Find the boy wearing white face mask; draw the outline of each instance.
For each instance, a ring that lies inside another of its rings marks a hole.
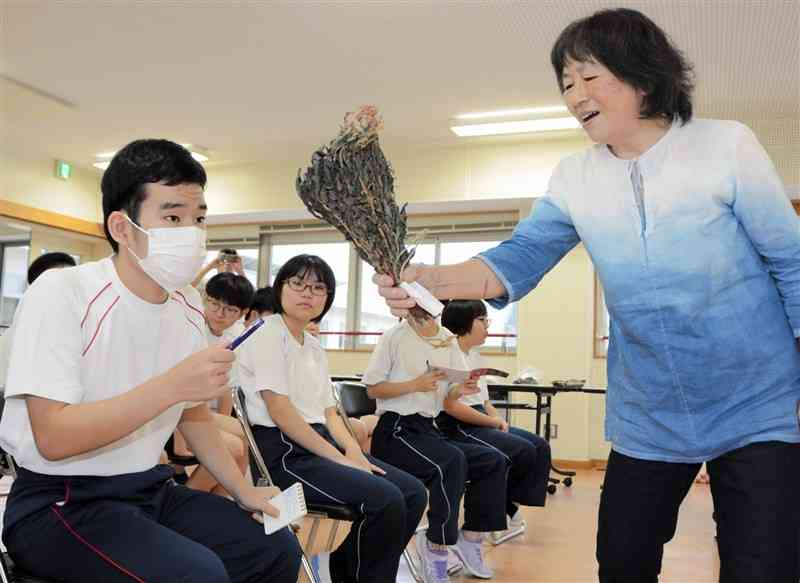
[[[267,537],[254,517],[277,512],[267,501],[276,489],[254,487],[245,480],[214,427],[205,402],[226,392],[234,354],[222,345],[206,348],[203,316],[197,291],[188,287],[205,256],[205,172],[185,148],[164,140],[142,140],[129,144],[114,157],[102,180],[105,233],[116,254],[103,260],[45,274],[28,291],[19,308],[7,379],[5,411],[0,426],[0,444],[15,457],[20,468],[8,499],[2,536],[15,563],[35,575],[71,583],[172,582],[213,583],[271,581],[296,582],[301,551],[288,529]],[[192,450],[235,501],[173,484],[171,468],[157,464],[161,450],[175,428],[179,426]]]

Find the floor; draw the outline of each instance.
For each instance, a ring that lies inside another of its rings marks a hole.
[[[596,563],[594,557],[597,511],[603,472],[598,470],[579,470],[571,488],[559,487],[557,493],[548,497],[546,509],[523,508],[529,528],[525,534],[496,547],[486,544],[487,559],[495,571],[494,583],[588,583],[596,581]],[[660,583],[709,583],[718,581],[718,560],[715,547],[711,497],[708,485],[695,484],[683,504],[676,536],[665,549],[664,566]],[[403,562],[397,583],[414,583]],[[323,581],[327,575],[327,557],[323,555],[318,560]],[[453,583],[462,583],[479,580],[456,574],[451,579]],[[324,526],[319,530],[318,541],[327,541],[328,529]],[[7,478],[0,482],[0,494],[10,486]],[[348,530],[343,525],[336,538],[341,539]],[[5,499],[0,496],[0,514]],[[305,539],[305,533],[301,532],[301,540]]]
[[[598,470],[579,470],[571,488],[559,487],[557,493],[549,497],[546,509],[524,508],[528,529],[526,533],[499,546],[486,545],[488,560],[494,569],[496,583],[587,583],[596,581],[596,562],[594,557],[596,522],[603,472]],[[715,546],[710,486],[695,484],[682,507],[676,536],[665,549],[664,565],[660,583],[709,583],[718,581],[718,559]],[[413,583],[402,562],[398,583]],[[479,580],[463,576],[452,576],[452,583],[462,583]],[[327,576],[326,559],[323,555],[320,560],[320,573]]]

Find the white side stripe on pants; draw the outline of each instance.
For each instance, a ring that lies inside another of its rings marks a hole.
[[[342,501],[300,477],[299,475],[289,470],[286,464],[286,458],[293,449],[293,445],[285,439],[283,432],[280,432],[281,439],[289,448],[285,454],[281,458],[284,471],[295,477],[304,484],[310,487],[340,504],[347,506],[348,504]],[[365,521],[364,514],[364,503],[362,503],[360,509],[362,517],[359,526],[357,538],[357,561],[355,574],[357,582],[359,580],[360,564],[360,558],[361,531]]]
[[[440,486],[447,505],[447,513],[445,521],[442,524],[442,545],[446,539],[444,525],[450,520],[451,514],[451,505],[444,486],[444,478],[442,470],[438,465],[412,446],[403,438],[396,435],[397,425],[398,419],[395,423],[395,431],[393,435],[403,442],[408,447],[418,455],[433,465],[437,470],[440,476]]]
[[[342,501],[300,477],[299,475],[289,470],[286,464],[286,458],[293,449],[293,445],[286,440],[282,430],[280,433],[281,439],[289,448],[286,453],[282,457],[282,464],[284,471],[285,471],[295,477],[304,484],[305,484],[324,495],[330,498],[336,502],[343,505],[347,505],[348,504]]]
[[[492,449],[496,451],[502,455],[511,463],[511,458],[502,451],[493,445],[477,437],[467,433],[459,426],[459,431],[466,437],[470,439],[477,441],[483,445]]]

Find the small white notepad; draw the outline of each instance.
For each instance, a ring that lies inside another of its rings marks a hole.
[[[307,509],[302,485],[298,482],[268,501],[280,511],[279,518],[274,518],[262,512],[264,524],[265,533],[269,535],[287,526],[307,514]]]

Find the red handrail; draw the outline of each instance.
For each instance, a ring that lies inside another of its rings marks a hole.
[[[330,335],[353,336],[381,336],[384,332],[356,331],[320,331],[319,335]],[[518,336],[515,334],[497,333],[489,333],[487,337],[509,337],[514,338]]]

